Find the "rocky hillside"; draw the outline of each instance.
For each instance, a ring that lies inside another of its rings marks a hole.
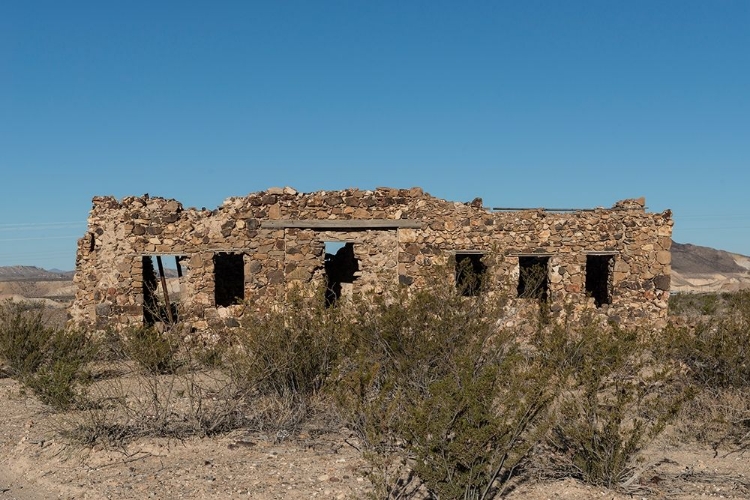
[[[47,270],[33,266],[6,266],[0,268],[0,281],[43,281],[66,280],[72,280],[74,271]]]
[[[702,246],[672,242],[672,276],[671,287],[673,291],[684,292],[699,292],[736,291],[741,289],[750,288],[750,257]]]
[[[41,304],[51,310],[57,309],[63,312],[69,305],[75,293],[72,271],[47,270],[32,266],[8,266],[0,268],[0,302],[8,300],[16,302],[23,301]]]

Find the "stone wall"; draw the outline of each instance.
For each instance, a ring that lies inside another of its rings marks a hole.
[[[186,209],[176,200],[150,197],[95,197],[88,222],[88,232],[78,243],[75,283],[79,286],[71,312],[73,322],[95,327],[137,325],[144,323],[144,256],[179,256],[184,276],[169,281],[179,281],[179,307],[181,318],[201,329],[216,321],[231,324],[243,307],[216,305],[216,299],[226,300],[223,286],[232,271],[245,287],[233,294],[234,301],[269,305],[283,301],[288,288],[298,284],[309,290],[330,285],[337,262],[345,262],[341,277],[335,278],[341,296],[360,292],[379,293],[396,286],[425,287],[434,273],[445,273],[445,279],[456,280],[452,262],[464,255],[479,255],[485,270],[482,276],[483,293],[505,294],[519,304],[530,301],[519,297],[519,276],[525,276],[524,262],[544,262],[546,295],[553,313],[590,310],[627,325],[665,319],[670,280],[671,213],[646,213],[643,199],[620,201],[613,208],[570,211],[527,210],[493,211],[483,207],[480,199],[467,203],[452,202],[432,197],[418,188],[332,191],[300,193],[291,188],[274,188],[242,197],[230,198],[214,211]],[[350,243],[338,258],[325,253],[326,242]]]

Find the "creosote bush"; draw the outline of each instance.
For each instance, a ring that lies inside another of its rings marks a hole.
[[[357,431],[375,468],[375,480],[379,496],[407,496],[419,486],[442,498],[493,498],[529,454],[545,430],[547,410],[554,394],[554,386],[549,383],[552,376],[534,352],[524,352],[510,333],[496,328],[500,302],[487,296],[463,297],[453,289],[442,288],[382,299],[372,304],[359,304],[358,319],[331,387],[350,426]],[[406,457],[409,471],[390,465],[398,462],[398,457]]]
[[[153,374],[166,374],[175,372],[179,365],[177,357],[179,346],[179,342],[174,332],[170,330],[162,332],[153,327],[132,328],[125,334],[123,348],[126,354],[147,371]]]
[[[286,302],[281,309],[267,313],[247,315],[238,330],[230,334],[234,349],[228,351],[228,364],[234,378],[252,392],[304,398],[318,393],[325,383],[339,357],[342,344],[347,336],[350,325],[345,308],[339,306],[327,307],[321,294],[306,298],[296,289],[289,292]]]
[[[704,314],[709,303],[712,315],[704,315],[687,325],[672,325],[664,332],[665,338],[663,356],[675,359],[687,367],[688,373],[699,394],[687,407],[683,421],[687,432],[700,441],[710,443],[716,448],[722,445],[729,445],[734,449],[747,449],[750,445],[750,291],[746,290],[732,294],[703,295],[696,297],[676,297],[675,304],[682,314],[689,315],[697,308]]]
[[[638,465],[639,452],[671,422],[690,393],[681,379],[678,363],[654,356],[656,341],[639,338],[639,332],[584,321],[571,332],[555,327],[549,335],[555,340],[542,339],[543,349],[552,354],[559,373],[564,379],[556,405],[556,417],[548,442],[559,455],[557,475],[577,477],[588,483],[613,488],[627,488],[637,480],[641,472]]]
[[[691,376],[699,384],[706,387],[723,388],[738,388],[750,386],[750,291],[743,291],[732,295],[723,296],[722,306],[711,306],[718,309],[716,314],[694,322],[691,326],[671,327],[665,332],[669,349],[667,354],[683,362],[689,367]]]
[[[45,325],[41,308],[7,302],[0,307],[0,356],[7,364],[9,373],[31,389],[44,402],[54,407],[62,409],[77,405],[82,402],[82,391],[89,381],[88,375],[85,369],[94,352],[94,348],[87,335],[77,331],[66,331],[50,328]]]
[[[118,367],[119,375],[115,377],[103,377],[91,385],[88,397],[90,405],[70,424],[67,435],[76,441],[87,445],[100,444],[113,447],[120,447],[135,439],[143,437],[167,437],[180,439],[191,435],[210,436],[247,426],[251,419],[252,409],[216,359],[221,351],[221,347],[205,346],[198,342],[177,341],[175,330],[160,333],[152,329],[139,329],[124,333],[122,338],[107,338],[106,363]]]

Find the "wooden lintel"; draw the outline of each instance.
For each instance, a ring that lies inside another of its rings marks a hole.
[[[556,255],[555,253],[545,252],[512,252],[505,255],[512,257],[551,257]]]
[[[321,220],[318,219],[314,220],[279,220],[261,221],[260,227],[266,229],[278,229],[293,228],[316,229],[323,230],[327,229],[340,230],[356,230],[402,228],[418,229],[423,227],[424,223],[420,221],[400,219],[353,219]]]

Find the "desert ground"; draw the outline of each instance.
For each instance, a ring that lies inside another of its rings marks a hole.
[[[156,499],[209,498],[299,499],[316,498],[352,499],[374,497],[370,465],[361,452],[355,434],[345,428],[323,423],[308,422],[291,433],[269,433],[238,430],[212,437],[166,438],[138,438],[123,446],[83,445],[62,435],[71,425],[71,415],[53,412],[0,367],[0,499],[113,499],[152,498]],[[750,449],[739,447],[730,442],[706,443],[683,439],[683,429],[678,425],[670,427],[644,450],[640,458],[638,479],[622,491],[590,486],[569,478],[555,478],[529,469],[509,483],[504,498],[537,500],[558,499],[580,500],[601,498],[609,500],[644,499],[673,499],[688,500],[708,498],[750,499]],[[65,321],[64,305],[74,291],[70,281],[35,282],[27,280],[3,282],[0,291],[3,299],[19,300],[30,297],[47,305],[51,323],[60,327]]]
[[[20,384],[8,377],[0,380],[0,491],[0,499],[119,499],[142,498],[167,499],[251,498],[258,499],[365,499],[373,490],[368,477],[369,467],[358,450],[355,437],[344,428],[322,432],[311,425],[292,435],[280,436],[238,431],[214,438],[165,439],[141,439],[121,448],[88,447],[71,443],[59,435],[66,418],[55,414],[22,389]],[[590,499],[624,500],[636,498],[696,500],[705,498],[750,499],[750,451],[732,451],[731,447],[716,449],[706,445],[677,443],[672,428],[643,453],[643,475],[626,493],[588,486],[571,479],[558,480],[531,478],[511,484],[506,498],[538,500],[557,499],[583,500]]]

